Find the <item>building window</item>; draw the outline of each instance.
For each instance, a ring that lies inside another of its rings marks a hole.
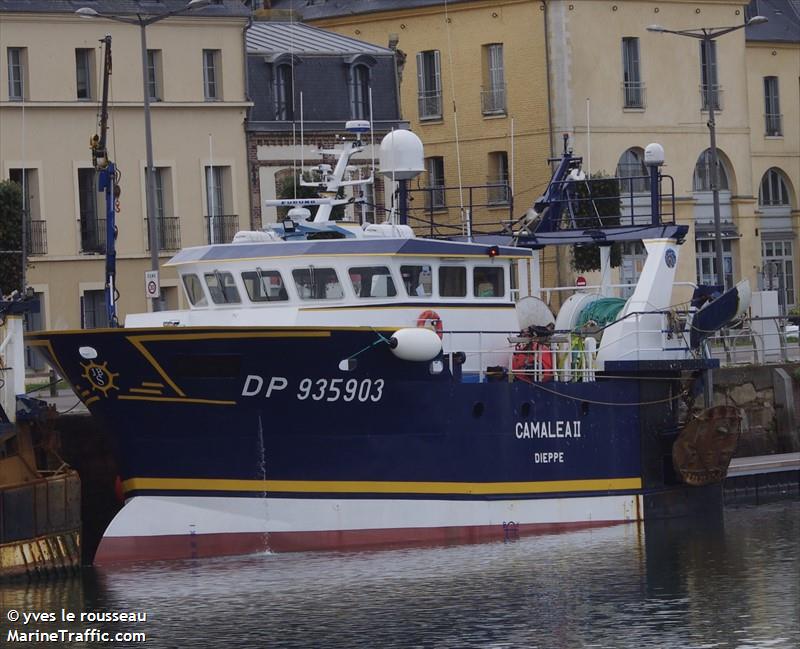
[[[275,108],[275,119],[284,121],[293,120],[294,111],[293,98],[293,73],[292,66],[288,64],[282,64],[277,66],[274,73],[273,86],[273,92]]]
[[[789,206],[790,204],[788,185],[781,171],[776,168],[770,168],[762,178],[759,193],[759,206]]]
[[[425,159],[425,166],[427,174],[427,188],[425,204],[426,209],[442,209],[446,207],[445,194],[445,188],[444,166],[443,157],[431,157]]]
[[[158,238],[158,247],[162,250],[177,250],[181,248],[179,218],[174,216],[174,211],[172,199],[172,188],[171,167],[156,167],[153,172],[156,226],[156,234]],[[147,239],[148,251],[150,248],[150,233],[149,224],[146,218]]]
[[[162,54],[161,50],[147,50],[147,88],[150,101],[160,101],[163,99],[162,94]]]
[[[745,22],[758,15],[760,15],[759,0],[750,0],[749,4],[745,8]]]
[[[19,101],[26,98],[26,48],[7,47],[8,71],[8,90],[9,100],[14,101]]]
[[[213,101],[221,99],[220,59],[221,51],[219,50],[203,49],[203,56],[204,92],[205,101]]]
[[[85,290],[81,299],[82,311],[82,328],[87,329],[104,328],[109,326],[105,292],[102,288],[98,290]]]
[[[18,183],[22,189],[23,211],[26,218],[27,229],[26,234],[27,252],[31,255],[43,255],[47,253],[46,236],[46,223],[41,219],[40,210],[40,194],[38,178],[38,170],[34,168],[11,168],[9,172],[9,180]]]
[[[350,68],[350,93],[351,113],[352,119],[369,119],[370,115],[369,101],[370,74],[367,65],[359,64]]]
[[[91,49],[75,49],[76,65],[77,100],[92,100],[92,83],[94,64],[94,51]]]
[[[442,96],[440,66],[440,52],[436,50],[430,50],[417,53],[418,93],[418,100],[419,116],[420,120],[429,119],[442,119]]]
[[[214,165],[205,167],[206,202],[207,215],[207,243],[230,243],[238,229],[238,216],[229,213],[232,200],[231,169],[229,166]]]
[[[78,169],[78,181],[79,213],[81,240],[81,251],[88,253],[105,252],[105,240],[106,236],[105,227],[106,220],[98,218],[97,187],[95,180],[95,170],[91,168]]]
[[[764,77],[765,124],[765,136],[782,136],[782,128],[779,101],[778,78],[774,76]]]
[[[488,201],[489,205],[504,204],[510,203],[509,174],[508,157],[507,152],[503,151],[489,153],[488,193]]]
[[[721,104],[720,99],[721,89],[718,83],[718,75],[716,45],[716,41],[701,41],[700,46],[701,68],[701,103],[703,112],[709,110],[709,105],[716,111],[721,110]]]
[[[693,191],[712,191],[712,176],[711,153],[710,149],[706,149],[699,157],[694,171],[693,186]],[[722,190],[729,190],[728,177],[724,166],[718,155],[717,173],[718,183],[717,189]]]
[[[630,297],[633,293],[636,285],[641,275],[647,254],[642,241],[629,241],[627,242],[622,242],[620,274],[620,283],[625,285],[621,290],[621,297]]]
[[[481,94],[482,109],[483,115],[505,114],[507,109],[506,100],[506,86],[504,78],[503,43],[495,43],[483,46],[483,75],[484,83]]]
[[[697,280],[698,284],[711,285],[716,285],[717,283],[715,240],[711,239],[698,239],[696,242],[696,262]],[[722,239],[723,255],[724,279],[725,289],[730,289],[733,285],[733,258],[731,250],[731,239]]]
[[[622,39],[623,92],[623,108],[644,108],[644,88],[641,78],[639,44],[639,39],[634,37],[627,37]]]
[[[643,150],[636,148],[632,148],[625,151],[620,158],[617,165],[616,174],[619,179],[621,194],[642,193],[647,193],[649,189],[648,182],[648,172],[644,162],[644,155]]]
[[[781,290],[781,283],[786,296],[779,294],[779,303],[788,307],[794,306],[795,302],[794,289],[793,260],[793,244],[792,240],[762,241],[762,255],[764,264],[762,281],[764,290]]]

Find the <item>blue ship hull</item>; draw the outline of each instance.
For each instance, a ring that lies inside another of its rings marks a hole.
[[[85,404],[110,432],[128,502],[120,515],[144,502],[180,508],[189,503],[240,510],[261,501],[266,511],[251,531],[252,512],[242,514],[250,523],[219,523],[218,529],[201,515],[183,534],[168,519],[178,520],[184,514],[154,513],[138,535],[133,519],[112,526],[100,549],[110,560],[232,553],[244,549],[300,549],[403,540],[402,530],[439,530],[449,540],[465,529],[473,536],[507,536],[510,523],[514,532],[563,526],[605,524],[643,518],[642,494],[664,492],[672,479],[664,469],[675,424],[675,372],[620,375],[583,383],[531,382],[516,380],[473,382],[445,355],[441,373],[432,373],[430,362],[410,362],[396,358],[375,330],[366,328],[163,328],[40,333],[28,337],[68,379]],[[339,511],[337,525],[312,520],[318,507]],[[618,515],[592,516],[592,498],[611,507]],[[582,502],[580,514],[547,514],[549,505],[568,508]],[[357,353],[353,371],[340,370],[340,361]],[[518,510],[520,520],[495,518]],[[447,502],[462,514],[449,518]],[[243,543],[238,534],[256,535]],[[472,515],[482,507],[487,515]]]

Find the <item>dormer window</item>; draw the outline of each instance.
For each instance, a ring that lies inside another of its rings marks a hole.
[[[370,114],[369,102],[370,72],[368,66],[364,64],[356,64],[351,67],[350,72],[350,91],[351,117],[354,119],[370,119]]]
[[[273,83],[273,92],[275,115],[275,119],[279,121],[289,121],[294,119],[293,92],[293,73],[292,66],[286,62],[278,65],[274,68]]]

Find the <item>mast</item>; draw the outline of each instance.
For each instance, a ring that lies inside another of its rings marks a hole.
[[[117,183],[117,170],[115,164],[109,160],[107,148],[108,114],[108,100],[110,81],[112,70],[111,35],[107,35],[99,41],[105,45],[104,54],[102,97],[98,123],[98,132],[90,140],[93,165],[97,173],[98,191],[103,193],[105,198],[106,230],[105,298],[108,321],[110,326],[118,326],[116,303],[118,295],[115,284],[116,274],[116,254],[115,243],[117,232],[115,221],[115,204],[120,194],[120,189]]]

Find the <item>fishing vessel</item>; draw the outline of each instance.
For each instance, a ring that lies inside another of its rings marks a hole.
[[[365,150],[362,123],[353,123],[354,139],[321,154],[338,157],[335,165],[318,165],[310,181],[321,197],[267,202],[291,208],[287,216],[258,232],[240,232],[232,243],[184,248],[168,264],[177,270],[190,307],[184,310],[128,315],[120,329],[34,332],[26,340],[42,352],[112,435],[126,502],[106,531],[95,558],[95,564],[233,554],[502,539],[530,533],[608,525],[679,513],[718,502],[714,481],[724,475],[726,446],[736,431],[735,411],[693,418],[692,399],[702,402],[703,379],[715,363],[703,352],[705,336],[746,309],[749,289],[743,284],[727,292],[699,291],[693,304],[675,309],[672,294],[677,259],[688,228],[669,219],[668,177],[659,173],[663,150],[648,146],[653,194],[650,214],[627,213],[619,196],[612,197],[621,207],[613,220],[585,212],[598,199],[580,194],[588,185],[580,161],[566,146],[545,193],[521,219],[479,236],[467,222],[463,236],[441,239],[417,237],[397,206],[378,224],[331,218],[338,208],[358,203],[358,198],[341,198],[341,188],[372,182],[351,177],[350,157]],[[630,298],[612,302],[607,288],[576,290],[555,314],[541,298],[540,257],[544,246],[623,241],[642,239],[649,255]],[[422,143],[409,131],[392,131],[381,143],[381,173],[398,182],[422,171]]]

